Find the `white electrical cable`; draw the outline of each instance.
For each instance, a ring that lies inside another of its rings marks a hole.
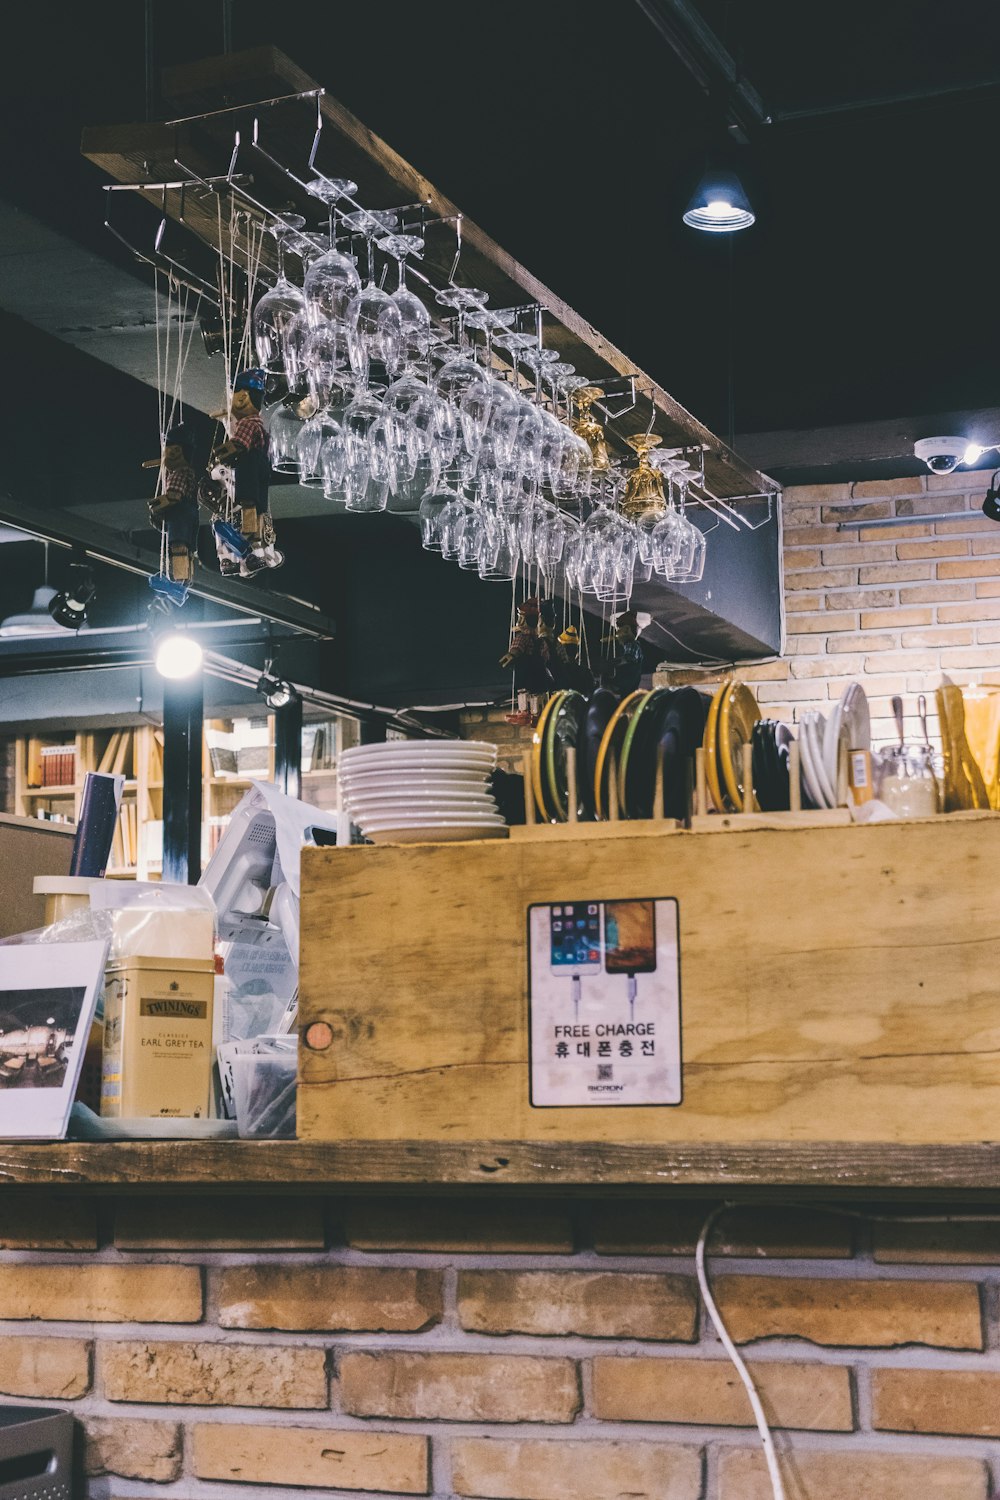
[[[706,1247],[709,1236],[716,1222],[732,1205],[724,1202],[711,1211],[703,1225],[696,1246],[696,1273],[703,1300],[721,1341],[738,1373],[748,1395],[765,1454],[774,1500],[787,1500],[773,1439],[753,1378],[727,1330],[712,1293],[706,1266]]]

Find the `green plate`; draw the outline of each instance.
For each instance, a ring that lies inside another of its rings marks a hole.
[[[566,749],[577,747],[587,708],[587,700],[581,693],[570,690],[564,693],[549,721],[545,747],[548,795],[551,799],[553,814],[557,821],[568,821],[568,785],[566,769]],[[581,768],[578,759],[577,781],[578,816],[585,809],[580,793],[580,778]]]

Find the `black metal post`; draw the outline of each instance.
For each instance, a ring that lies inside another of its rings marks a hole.
[[[162,879],[169,882],[195,884],[199,879],[201,864],[203,694],[202,674],[200,670],[192,676],[181,679],[163,679],[164,726],[163,851]]]
[[[303,707],[301,698],[295,693],[288,703],[274,710],[275,716],[275,783],[281,791],[296,798],[301,798],[301,762]]]

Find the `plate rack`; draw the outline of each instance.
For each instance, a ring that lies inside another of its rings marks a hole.
[[[512,827],[509,836],[516,841],[533,841],[554,836],[564,838],[631,837],[685,830],[698,833],[746,832],[758,828],[811,828],[850,825],[847,754],[841,746],[838,781],[838,797],[844,804],[831,809],[803,809],[801,802],[800,757],[798,742],[789,745],[790,810],[762,812],[757,806],[752,787],[752,746],[745,742],[741,750],[743,798],[742,809],[723,812],[709,812],[709,796],[705,771],[705,750],[697,748],[689,778],[687,801],[690,811],[686,822],[664,816],[664,767],[662,758],[657,768],[653,803],[655,811],[652,819],[623,819],[619,800],[617,757],[612,753],[608,778],[609,798],[609,818],[602,821],[580,821],[578,814],[576,750],[566,747],[566,765],[568,815],[566,822],[540,821],[532,789],[531,751],[524,753],[525,824]]]

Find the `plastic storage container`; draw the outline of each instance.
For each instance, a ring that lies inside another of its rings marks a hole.
[[[297,1052],[292,1038],[292,1045],[276,1050],[241,1053],[233,1057],[233,1087],[238,1133],[241,1138],[294,1138],[296,1134],[296,1098]]]
[[[1,1406],[0,1411],[0,1500],[72,1500],[73,1494],[71,1479],[73,1419],[70,1414],[50,1408]]]

